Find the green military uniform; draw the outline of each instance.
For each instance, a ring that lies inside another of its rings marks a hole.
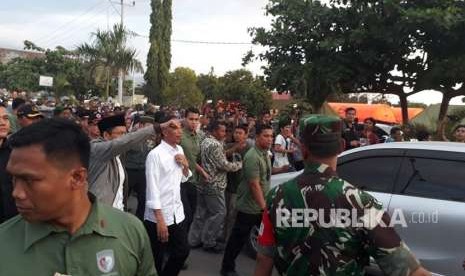
[[[82,275],[129,276],[138,275],[142,276],[151,275],[156,275],[150,243],[145,229],[140,221],[135,217],[96,202],[91,198],[93,202],[91,211],[85,223],[73,236],[67,230],[44,223],[29,223],[20,216],[15,217],[0,226],[0,275],[16,276],[29,275],[39,275],[43,276],[66,275],[78,276]]]
[[[180,144],[184,151],[184,153],[189,164],[189,168],[193,174],[189,182],[197,183],[199,179],[196,167],[199,159],[200,151],[200,143],[201,137],[198,133],[194,134],[187,129],[183,129],[183,132]]]
[[[222,263],[221,274],[235,273],[235,261],[250,234],[251,229],[258,226],[260,222],[262,210],[253,197],[250,185],[251,180],[258,180],[264,197],[270,187],[271,167],[271,160],[268,154],[268,149],[261,149],[254,145],[246,154],[243,161],[242,174],[242,179],[237,191],[237,206],[236,204],[237,213],[232,231],[227,243]]]
[[[263,216],[259,239],[259,252],[263,254],[274,258],[274,264],[281,275],[364,275],[364,267],[368,265],[370,256],[374,258],[386,275],[408,275],[419,266],[418,262],[396,233],[393,228],[383,227],[383,223],[389,226],[390,219],[388,214],[384,212],[381,204],[372,196],[337,177],[336,172],[327,165],[307,161],[304,172],[295,178],[272,189],[267,196],[267,211]],[[312,141],[321,147],[327,142],[340,137],[340,119],[314,115],[301,121],[301,130],[306,132],[300,139]],[[369,222],[349,225],[325,224],[330,221],[331,210],[350,210],[349,220]],[[308,219],[307,224],[296,224],[296,220],[303,219],[292,215],[297,210],[313,210],[319,214],[317,219]]]
[[[262,210],[255,201],[250,190],[249,182],[254,179],[258,179],[264,195],[268,192],[270,187],[271,167],[271,160],[267,150],[261,150],[255,146],[246,153],[243,161],[242,176],[242,180],[237,190],[237,210],[247,214],[261,214]]]

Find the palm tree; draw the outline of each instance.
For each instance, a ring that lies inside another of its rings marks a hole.
[[[90,64],[91,72],[94,76],[96,83],[101,83],[104,79],[105,83],[105,98],[108,98],[110,85],[113,79],[122,71],[124,77],[129,71],[143,72],[142,63],[136,59],[137,53],[135,49],[127,47],[126,44],[128,38],[134,34],[129,32],[120,24],[114,25],[112,30],[106,31],[98,30],[94,33],[92,33],[93,38],[94,38],[91,44],[85,43],[77,47],[77,51],[82,58]]]

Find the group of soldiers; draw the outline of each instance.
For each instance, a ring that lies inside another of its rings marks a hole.
[[[326,228],[315,221],[308,227],[282,227],[278,214],[284,210],[310,209],[350,208],[362,217],[381,214],[382,221],[389,225],[389,217],[375,198],[337,177],[335,172],[338,153],[343,150],[341,119],[319,115],[311,115],[298,120],[298,137],[292,137],[302,154],[303,174],[271,190],[270,185],[271,174],[289,170],[289,164],[273,166],[271,152],[274,142],[274,131],[267,117],[252,126],[245,117],[235,123],[231,132],[232,142],[224,145],[228,134],[228,121],[212,119],[205,130],[200,124],[201,114],[196,108],[185,109],[183,121],[173,114],[160,112],[128,122],[124,114],[98,115],[84,112],[76,119],[61,112],[53,119],[44,118],[31,108],[25,113],[17,113],[17,119],[25,117],[32,121],[10,136],[10,115],[5,107],[0,107],[0,137],[5,154],[1,153],[2,177],[1,189],[2,211],[11,210],[9,216],[20,213],[0,225],[0,275],[178,275],[186,262],[191,248],[200,247],[209,252],[223,253],[220,275],[237,276],[235,262],[253,227],[260,226],[259,245],[255,275],[271,275],[273,266],[283,275],[362,275],[371,255],[387,275],[429,275],[392,228],[381,227],[381,221],[367,227]],[[136,217],[128,214],[128,196],[132,190],[136,190],[138,202]]]

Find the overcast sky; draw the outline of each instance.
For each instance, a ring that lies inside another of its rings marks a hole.
[[[42,47],[54,48],[57,44],[71,49],[81,43],[90,41],[90,33],[98,28],[105,29],[120,21],[120,4],[111,4],[109,0],[17,0],[15,1],[2,1],[2,7],[0,11],[0,47],[8,48],[21,49],[25,40],[30,40]],[[251,39],[247,31],[249,27],[269,26],[270,19],[264,15],[264,10],[267,0],[173,0],[173,27],[172,40],[179,40],[219,42],[249,43]],[[181,66],[190,67],[198,73],[209,73],[211,66],[219,76],[227,71],[241,68],[242,57],[249,50],[261,51],[258,47],[250,45],[193,44],[189,43],[172,42],[172,69]],[[124,7],[125,25],[131,30],[142,35],[148,35],[150,27],[149,17],[151,12],[150,0],[135,0],[135,7]],[[139,59],[145,64],[149,45],[147,37],[136,37],[131,40],[130,44],[137,49]],[[425,92],[409,98],[410,101],[433,103],[440,102],[442,94],[433,92]],[[260,63],[256,62],[246,68],[257,74],[261,74]],[[455,98],[452,103],[461,103],[460,98]],[[132,4],[132,0],[124,0],[128,4]]]

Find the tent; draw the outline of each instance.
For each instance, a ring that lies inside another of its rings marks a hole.
[[[437,124],[440,108],[440,104],[434,104],[426,108],[423,112],[419,114],[410,121],[414,124],[419,124],[423,125],[429,129],[431,131],[436,131],[438,125]],[[456,112],[461,110],[465,110],[465,106],[459,105],[450,105],[447,114],[450,115],[454,114]]]
[[[360,122],[363,122],[366,118],[371,117],[380,122],[391,124],[401,124],[402,120],[401,109],[392,107],[386,104],[374,104],[352,103],[328,103],[331,108],[338,113],[341,118],[345,118],[345,112],[346,108],[351,107],[355,108],[357,112],[357,117]],[[409,118],[412,118],[422,112],[424,110],[421,108],[408,108]]]
[[[357,113],[357,117],[359,121],[363,122],[366,118],[371,117],[378,121],[388,123],[398,123],[394,114],[390,106],[385,104],[374,104],[350,103],[328,103],[331,108],[338,113],[341,118],[345,118],[345,110],[350,107],[356,108]]]
[[[408,108],[408,117],[410,121],[418,115],[424,111],[424,109],[422,108]],[[397,122],[402,123],[402,109],[399,107],[393,107],[392,109],[394,113]]]

